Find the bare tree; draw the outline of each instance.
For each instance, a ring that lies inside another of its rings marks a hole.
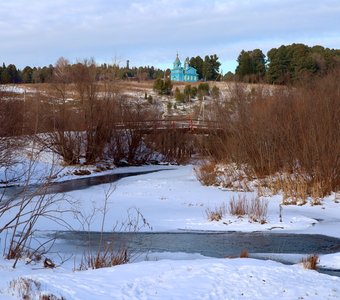
[[[1,89],[0,85],[0,167],[7,167],[13,163],[14,156],[16,147],[20,144],[23,124],[23,103],[15,94]]]

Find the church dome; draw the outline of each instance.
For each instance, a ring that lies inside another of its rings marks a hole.
[[[173,64],[174,66],[174,68],[179,68],[181,65],[181,63],[177,52],[176,58]]]

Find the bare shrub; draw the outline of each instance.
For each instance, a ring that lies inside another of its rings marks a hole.
[[[39,296],[39,300],[67,300],[63,297],[59,297],[52,294],[47,294],[43,293],[45,294],[40,294]]]
[[[250,200],[246,198],[246,195],[241,195],[239,194],[237,200],[233,197],[229,200],[228,207],[224,202],[220,206],[216,206],[214,209],[207,208],[205,211],[206,216],[209,221],[219,221],[224,218],[227,213],[239,217],[248,216],[249,220],[253,222],[257,222],[261,224],[265,224],[266,222],[268,207],[268,203],[266,200],[262,200],[258,197],[255,197]]]
[[[258,222],[261,224],[265,224],[266,222],[268,207],[268,203],[266,200],[262,200],[258,197],[255,197],[250,201],[248,205],[248,209],[247,213],[250,220],[254,222]]]
[[[7,232],[4,248],[4,253],[7,259],[14,259],[13,268],[15,268],[18,261],[21,257],[32,257],[45,251],[43,248],[45,244],[41,244],[36,250],[30,248],[30,244],[35,231],[36,225],[41,218],[46,218],[59,224],[64,226],[69,229],[70,228],[61,216],[63,212],[68,211],[60,208],[60,203],[69,201],[63,195],[49,194],[48,190],[51,183],[51,178],[55,177],[55,171],[53,164],[50,169],[47,178],[40,178],[37,185],[32,186],[32,179],[40,152],[33,145],[29,152],[30,158],[28,162],[27,168],[22,176],[23,183],[22,190],[17,193],[14,197],[7,198],[0,202],[0,219],[5,216],[10,215],[7,219],[3,218],[0,224],[0,233]],[[53,239],[48,242],[53,242]]]
[[[194,169],[197,177],[200,182],[204,185],[210,186],[211,185],[215,185],[217,180],[216,165],[214,162],[210,161],[204,163],[198,167],[197,167]]]
[[[246,250],[242,250],[240,254],[240,258],[249,258],[249,252]]]
[[[41,283],[39,281],[24,277],[19,277],[19,278],[11,281],[9,285],[10,289],[22,299],[29,300],[29,299],[50,300],[65,300],[65,298],[61,296],[56,296],[56,295],[43,292],[40,291],[41,287]]]
[[[234,190],[246,192],[253,191],[249,183],[251,178],[250,174],[251,174],[246,165],[227,164],[223,164],[219,163],[220,164],[216,164],[216,185],[229,189]]]
[[[93,164],[99,161],[108,160],[117,163],[124,160],[131,164],[144,163],[148,160],[152,153],[149,146],[153,143],[146,143],[145,133],[150,129],[149,125],[161,118],[159,108],[155,105],[144,105],[140,99],[133,99],[120,93],[117,83],[98,73],[94,60],[85,60],[72,65],[66,59],[59,59],[54,69],[54,77],[49,94],[54,100],[46,99],[42,108],[40,108],[45,116],[44,126],[40,126],[45,134],[40,137],[43,144],[63,157],[65,164],[78,164],[82,162],[89,164]]]
[[[306,194],[310,197],[313,185],[318,184],[317,192],[314,188],[314,193],[318,194],[317,199],[340,189],[339,182],[340,155],[334,153],[334,149],[340,149],[340,94],[339,69],[322,78],[297,87],[281,87],[273,88],[267,93],[260,89],[255,89],[248,93],[244,85],[231,89],[230,96],[216,105],[211,117],[219,121],[223,133],[207,137],[205,148],[218,161],[234,162],[238,165],[246,164],[255,174],[258,179],[278,173],[297,174],[308,179],[295,185],[290,182],[286,190],[295,189],[295,198],[306,199]]]
[[[248,201],[245,195],[238,195],[238,199],[234,199],[236,198],[232,197],[229,203],[228,212],[232,215],[239,216],[243,216],[247,214],[249,205]]]
[[[306,257],[307,258],[302,258],[301,262],[304,268],[306,269],[317,270],[318,266],[317,267],[319,260],[319,256],[317,254],[313,254]]]
[[[25,191],[20,195],[18,199],[13,199],[5,203],[1,203],[0,210],[0,217],[7,213],[14,213],[14,216],[3,224],[1,224],[0,233],[4,231],[9,232],[8,241],[9,243],[7,248],[5,247],[4,251],[7,259],[14,259],[13,268],[15,268],[19,259],[23,257],[38,257],[46,252],[46,249],[43,249],[44,244],[42,244],[36,249],[31,250],[30,245],[35,229],[35,227],[39,219],[44,217],[55,222],[63,225],[67,228],[69,228],[67,223],[59,216],[67,210],[60,209],[59,205],[61,201],[67,201],[62,197],[54,195],[48,195],[47,191],[48,185],[43,183],[42,186],[32,193]],[[47,242],[53,242],[53,238]]]
[[[32,299],[30,298],[38,293],[39,293],[41,286],[40,282],[31,279],[29,278],[21,277],[19,278],[11,281],[9,285],[12,290],[16,293],[23,299]]]
[[[24,108],[23,101],[16,99],[15,94],[2,91],[0,86],[0,149],[0,167],[7,167],[15,162],[15,151],[22,142],[23,138],[22,139],[23,128]]]
[[[14,269],[17,263],[20,258],[25,257],[31,259],[38,260],[41,256],[47,254],[51,247],[43,248],[48,243],[53,244],[54,238],[50,239],[45,243],[39,245],[32,249],[30,245],[35,231],[35,227],[39,219],[45,218],[65,226],[65,228],[69,228],[68,224],[60,216],[67,210],[60,209],[59,204],[63,201],[68,201],[61,197],[57,197],[54,195],[48,195],[46,191],[47,186],[44,186],[33,194],[27,193],[22,194],[22,199],[14,199],[0,206],[0,217],[5,214],[10,212],[15,214],[13,217],[0,227],[0,233],[4,231],[8,233],[8,248],[5,243],[4,250],[6,258],[14,260],[13,267]]]
[[[125,264],[130,261],[134,254],[125,244],[118,245],[114,239],[104,240],[104,227],[108,210],[109,199],[115,189],[114,185],[105,191],[105,197],[102,208],[94,208],[89,215],[84,215],[80,213],[76,216],[80,222],[83,228],[83,231],[87,233],[89,241],[88,242],[88,249],[83,253],[80,264],[77,268],[79,270],[95,269],[115,266],[116,265]],[[146,227],[147,228],[151,228],[149,224],[138,209],[129,209],[126,221],[119,224],[117,222],[112,231],[113,232],[126,232],[135,233]],[[91,228],[93,220],[99,216],[101,219],[101,227],[99,235],[99,240],[93,244],[91,243],[92,237]]]
[[[314,182],[314,183],[311,187],[311,205],[321,205],[322,203],[322,194],[323,196],[322,188],[322,183],[320,182]]]
[[[154,122],[155,128],[154,132],[146,136],[145,140],[148,145],[157,152],[162,153],[167,161],[175,162],[180,163],[185,163],[189,161],[192,155],[197,149],[197,137],[191,132],[185,132],[179,127],[181,123],[177,124],[176,120],[171,121],[167,119],[165,123],[157,121]],[[164,129],[162,130],[157,130],[157,126]]]
[[[91,254],[83,255],[78,270],[82,270],[95,269],[110,267],[114,266],[128,263],[130,258],[129,258],[127,249],[119,250],[114,250],[112,245],[108,243],[104,247],[104,249],[102,249],[93,255]]]
[[[308,182],[306,178],[305,177],[298,174],[283,174],[280,178],[280,182],[283,194],[283,204],[287,205],[291,204],[296,205],[296,204],[300,205],[304,205],[307,201],[308,195]]]
[[[169,130],[157,126],[163,118],[159,106],[155,103],[151,104],[135,97],[124,95],[120,92],[121,86],[111,78],[102,73],[98,74],[98,69],[93,60],[84,60],[75,64],[70,64],[67,60],[60,58],[55,65],[53,82],[50,86],[46,99],[40,95],[41,99],[34,102],[36,110],[30,109],[29,125],[31,129],[35,117],[39,118],[39,132],[45,133],[40,138],[43,145],[62,156],[65,164],[77,164],[82,163],[93,164],[103,160],[112,161],[118,165],[122,160],[132,164],[142,164],[155,159],[155,152],[161,153],[166,160],[180,163],[188,161],[195,147],[195,135],[171,127],[169,122]]]
[[[224,217],[227,212],[227,208],[225,204],[223,202],[220,206],[216,207],[213,209],[207,208],[205,211],[207,218],[210,221],[219,221]]]
[[[267,214],[268,206],[268,202],[257,197],[251,198],[253,199],[248,200],[245,195],[239,195],[237,200],[233,196],[230,200],[228,210],[230,214],[240,217],[247,215],[252,222],[258,222],[262,224],[266,223]]]
[[[292,174],[284,173],[272,180],[271,189],[274,193],[282,192],[283,196],[283,205],[291,205],[289,204],[297,205],[303,205],[307,203],[310,198],[310,205],[321,205],[323,196],[322,182],[313,179],[309,176],[298,173]]]
[[[228,189],[236,190],[241,191],[252,191],[252,190],[249,184],[249,180],[244,170],[244,166],[237,166],[234,164],[218,164],[213,161],[208,161],[203,163],[199,166],[195,168],[196,176],[201,183],[208,186],[213,185],[219,186]]]
[[[116,99],[115,114],[115,121],[109,141],[107,149],[108,156],[113,158],[114,162],[119,163],[122,159],[132,164],[141,164],[149,161],[155,151],[164,150],[157,148],[160,134],[157,130],[158,121],[161,117],[160,116],[159,109],[155,106],[146,105],[138,100],[133,100],[123,96]]]

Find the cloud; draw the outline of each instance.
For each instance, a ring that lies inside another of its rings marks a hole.
[[[177,50],[184,57],[216,53],[223,60],[234,61],[242,49],[263,49],[266,53],[270,48],[294,42],[300,42],[308,44],[315,43],[334,48],[339,48],[340,2],[336,0],[313,1],[291,0],[261,0],[257,1],[205,0],[134,0],[130,1],[106,0],[43,0],[32,0],[28,2],[24,0],[12,0],[0,2],[0,13],[7,18],[0,20],[1,59],[8,63],[12,62],[21,66],[28,65],[44,65],[55,62],[59,56],[64,56],[72,60],[79,58],[90,57],[110,62],[114,57],[119,57],[124,61],[129,58],[132,64],[164,65],[172,61]]]

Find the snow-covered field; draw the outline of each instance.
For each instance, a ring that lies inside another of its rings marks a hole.
[[[340,278],[322,274],[315,271],[305,270],[299,265],[288,266],[272,261],[262,261],[251,259],[208,259],[185,260],[171,260],[147,261],[97,270],[74,272],[60,268],[53,270],[42,270],[32,271],[27,265],[17,270],[12,270],[2,264],[1,269],[2,276],[1,285],[2,299],[8,299],[13,291],[6,289],[3,282],[22,274],[21,280],[17,280],[16,287],[23,286],[25,281],[31,284],[31,291],[36,291],[38,285],[43,293],[50,294],[67,299],[159,299],[276,299],[338,299],[340,295]],[[13,298],[20,297],[20,288],[13,294]]]
[[[22,84],[20,88],[18,85],[5,84],[7,85],[1,85],[0,83],[0,91],[5,92],[15,93],[18,94],[23,94],[27,92],[33,92],[35,91],[31,88],[25,87],[24,88]]]
[[[197,256],[186,256],[173,254],[167,259],[144,261],[104,269],[72,272],[73,265],[70,261],[55,269],[43,269],[41,265],[25,265],[24,261],[20,261],[16,269],[11,269],[11,262],[0,259],[0,299],[20,298],[20,287],[29,281],[32,290],[38,295],[38,291],[70,299],[279,299],[340,299],[340,278],[322,274],[315,271],[305,270],[300,264],[289,266],[277,262],[252,259],[220,259]],[[64,211],[60,216],[73,230],[83,230],[85,221],[95,212],[89,227],[95,232],[101,229],[104,205],[107,200],[104,230],[111,231],[117,223],[125,222],[129,208],[136,208],[151,225],[141,230],[166,231],[186,230],[255,231],[287,232],[317,234],[340,237],[340,206],[334,194],[323,200],[321,206],[283,206],[282,215],[282,222],[280,222],[280,205],[282,198],[278,195],[266,198],[269,204],[268,209],[267,223],[261,224],[249,221],[247,217],[239,218],[227,214],[221,221],[208,221],[205,210],[219,207],[223,202],[227,205],[232,197],[238,197],[239,193],[201,185],[196,178],[193,165],[186,166],[147,166],[139,168],[123,168],[124,172],[140,170],[162,169],[161,171],[122,179],[115,183],[94,186],[76,191],[67,192],[55,207],[56,212],[61,206]],[[320,265],[336,269],[340,269],[340,253],[321,256]],[[41,217],[37,225],[37,230],[65,230],[64,226]],[[57,180],[72,178],[71,172],[66,169],[59,173],[65,175]],[[9,214],[0,218],[0,226],[11,216]],[[248,197],[253,197],[255,193],[243,193]],[[81,217],[75,217],[76,212],[81,212]],[[120,169],[106,172],[121,172]]]

